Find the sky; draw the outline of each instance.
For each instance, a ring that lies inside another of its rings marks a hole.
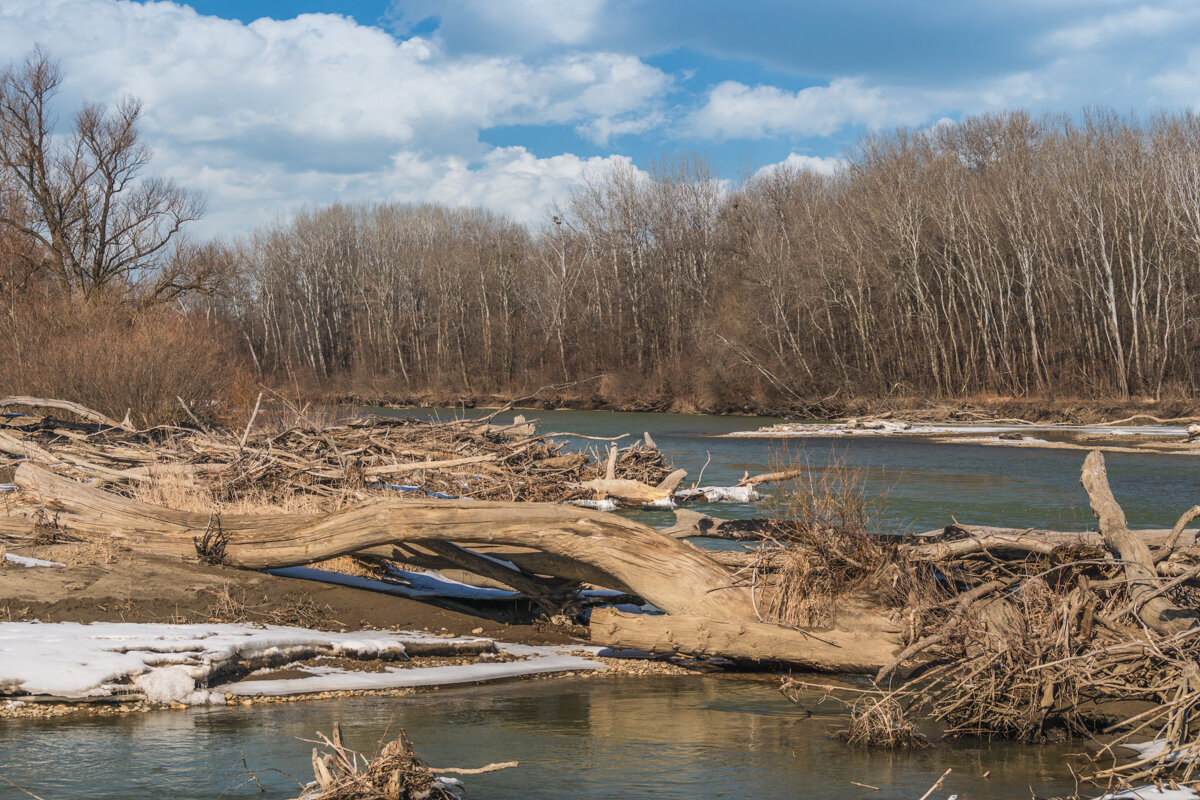
[[[62,128],[82,102],[111,103],[130,94],[145,102],[142,133],[155,152],[152,170],[208,197],[208,214],[193,230],[202,235],[238,235],[306,206],[363,201],[404,201],[483,206],[531,225],[544,224],[553,203],[616,165],[648,170],[663,156],[698,152],[731,181],[781,163],[830,172],[864,132],[926,126],[978,113],[1010,109],[1074,113],[1096,105],[1142,114],[1200,105],[1200,1],[1131,3],[1114,0],[812,0],[353,0],[198,0],[188,3],[129,0],[0,0],[0,62],[20,59],[37,42],[61,61],[66,77],[57,107]]]

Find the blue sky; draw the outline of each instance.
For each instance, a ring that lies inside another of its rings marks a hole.
[[[615,167],[645,169],[664,153],[705,153],[728,179],[783,162],[828,171],[865,130],[922,127],[976,113],[1016,108],[1074,113],[1091,104],[1140,113],[1195,108],[1200,101],[1200,2],[1120,2],[1116,0],[1011,0],[1007,2],[707,0],[359,0],[355,2],[92,0],[0,0],[0,52],[17,57],[37,41],[61,59],[68,78],[61,98],[63,119],[83,99],[107,102],[131,93],[146,102],[144,134],[155,150],[154,168],[207,195],[210,207],[203,234],[241,233],[299,207],[339,201],[425,201],[489,207],[535,225],[579,184]]]

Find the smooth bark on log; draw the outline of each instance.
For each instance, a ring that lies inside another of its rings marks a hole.
[[[960,541],[965,538],[983,538],[992,537],[1017,539],[1021,538],[1058,547],[1105,547],[1104,538],[1098,531],[1059,531],[1039,529],[965,525],[955,525],[913,535],[910,540],[912,549],[919,551],[945,542],[940,540],[950,537],[949,541]],[[1173,531],[1169,529],[1138,529],[1131,532],[1151,547],[1163,547],[1172,537]],[[1175,547],[1176,552],[1191,550],[1197,547],[1197,531],[1182,530]]]
[[[900,650],[896,636],[869,636],[837,630],[814,630],[808,633],[759,622],[746,622],[679,615],[664,616],[628,614],[610,609],[597,608],[592,611],[589,627],[593,644],[654,652],[677,652],[700,656],[719,656],[736,660],[760,662],[783,662],[818,671],[874,674],[894,661]]]
[[[780,482],[793,479],[802,476],[806,470],[803,468],[795,468],[779,472],[758,474],[758,475],[745,477],[737,483],[738,486],[756,486],[765,483]]]
[[[132,431],[133,427],[127,423],[120,423],[103,414],[73,402],[55,399],[30,397],[26,396],[7,396],[0,399],[0,408],[19,406],[35,408],[48,408],[68,412],[85,419],[108,427]]]
[[[24,504],[31,514],[43,510],[75,534],[93,538],[118,538],[130,548],[186,557],[197,555],[196,544],[207,536],[221,543],[223,563],[252,570],[301,565],[380,546],[427,541],[504,544],[528,547],[595,567],[599,576],[611,575],[628,589],[667,612],[737,619],[755,619],[750,590],[732,585],[729,571],[709,558],[645,525],[613,515],[572,506],[536,503],[376,498],[335,512],[312,515],[233,515],[216,517],[141,503],[83,485],[29,464],[21,464],[14,475]]]
[[[594,479],[578,484],[583,488],[593,492],[598,499],[611,497],[628,504],[643,505],[670,498],[672,494],[671,490],[651,486],[636,480],[624,479]]]
[[[688,475],[687,471],[682,469],[677,469],[670,473],[659,483],[657,488],[671,492],[677,488]]]
[[[1140,619],[1151,628],[1163,635],[1171,635],[1195,626],[1197,622],[1194,613],[1179,608],[1157,594],[1158,581],[1154,560],[1147,544],[1129,530],[1124,513],[1111,492],[1103,454],[1098,450],[1092,450],[1085,459],[1081,475],[1081,481],[1089,497],[1092,509],[1097,518],[1106,547],[1122,561],[1132,603]]]

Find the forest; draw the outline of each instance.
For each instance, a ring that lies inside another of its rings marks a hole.
[[[972,397],[1189,399],[1196,392],[1199,321],[1194,302],[1200,280],[1200,118],[1189,112],[1142,118],[1101,109],[1038,118],[1021,111],[971,117],[918,130],[877,131],[862,137],[831,175],[779,166],[730,182],[700,154],[670,154],[645,171],[630,167],[593,175],[532,229],[491,211],[381,201],[299,209],[247,235],[202,241],[188,235],[188,224],[203,215],[203,198],[152,173],[152,152],[140,136],[138,102],[79,108],[70,125],[55,125],[54,100],[62,76],[52,57],[37,49],[0,80],[0,286],[4,300],[0,381],[10,393],[71,397],[118,417],[133,406],[149,417],[245,394],[260,383],[303,396],[397,400],[482,396],[521,397],[547,385],[569,385],[612,406],[724,411],[805,409],[847,398],[916,397],[942,401]]]

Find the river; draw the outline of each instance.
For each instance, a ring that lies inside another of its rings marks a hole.
[[[778,695],[773,679],[727,676],[696,678],[569,678],[439,690],[407,697],[168,711],[127,716],[43,721],[0,719],[0,776],[48,800],[110,798],[123,800],[288,797],[311,775],[309,738],[340,720],[349,744],[368,751],[403,726],[433,765],[471,767],[494,761],[520,760],[518,769],[468,778],[469,796],[486,800],[747,797],[918,799],[948,767],[954,770],[935,798],[968,794],[974,798],[1023,798],[1074,793],[1068,763],[1080,763],[1081,744],[1033,746],[963,740],[912,753],[850,748],[826,735],[845,722],[841,708],[811,700],[817,713],[809,717]],[[871,491],[882,493],[881,527],[887,530],[923,530],[957,519],[964,523],[1080,529],[1092,522],[1078,478],[1082,452],[938,444],[909,439],[779,441],[718,436],[776,422],[772,419],[598,412],[540,411],[525,414],[541,420],[543,429],[601,436],[649,431],[669,460],[695,477],[707,461],[703,483],[720,485],[794,461],[820,468],[837,459],[862,470]],[[1197,470],[1191,457],[1120,453],[1108,456],[1111,483],[1133,526],[1167,527],[1197,499]],[[718,505],[699,508],[723,516],[754,516],[761,507]],[[0,800],[30,797],[0,781]],[[668,524],[671,514],[637,512],[653,524]],[[244,761],[266,790],[241,776]],[[423,412],[453,417],[453,409]]]

